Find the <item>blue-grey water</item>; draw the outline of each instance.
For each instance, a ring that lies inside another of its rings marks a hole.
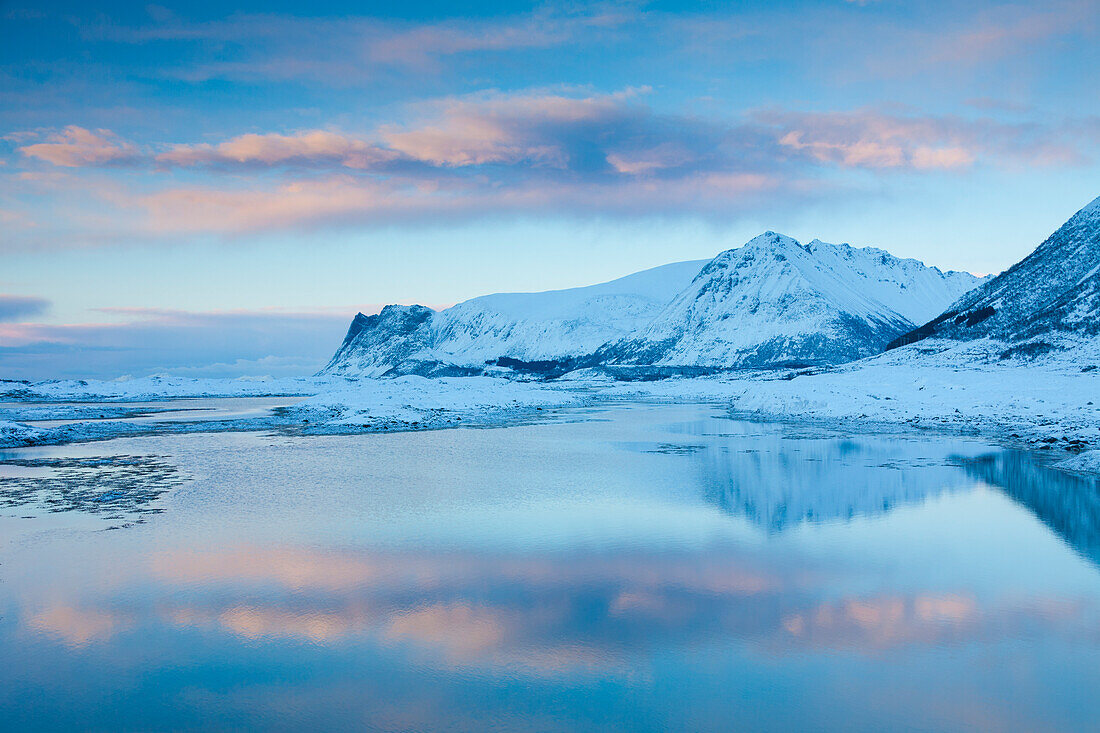
[[[1100,486],[976,440],[925,435],[856,435],[727,419],[712,406],[632,406],[574,411],[553,422],[497,428],[354,436],[304,437],[262,433],[164,435],[0,452],[0,729],[203,730],[253,728],[327,730],[1096,730],[1100,706]]]

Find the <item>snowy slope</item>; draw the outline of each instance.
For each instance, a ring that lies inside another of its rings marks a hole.
[[[631,332],[656,316],[673,295],[692,280],[706,260],[675,263],[633,274],[610,282],[586,287],[538,293],[511,293],[490,295],[472,299],[441,312],[432,324],[432,354],[440,360],[469,366],[502,356],[528,361],[567,358],[590,354],[603,344]]]
[[[463,367],[480,367],[503,356],[524,361],[569,359],[590,354],[605,342],[619,338],[651,320],[673,296],[689,283],[705,262],[701,260],[669,264],[596,285],[563,290],[532,293],[505,293],[478,297],[434,314],[423,306],[387,306],[379,316],[356,316],[342,346],[322,373],[350,376],[378,376],[392,369],[411,370],[425,364],[448,364]]]
[[[1040,354],[1069,348],[1091,352],[1097,351],[1100,337],[1100,198],[1097,198],[1070,219],[1028,256],[1008,270],[960,298],[935,319],[897,340],[890,346],[900,346],[931,337],[954,341],[989,339],[1007,343],[1006,355]]]
[[[816,240],[804,245],[789,237],[768,231],[739,248],[720,253],[643,329],[601,349],[596,358],[603,363],[711,367],[751,367],[798,363],[802,364],[841,363],[879,352],[887,343],[980,282],[970,273],[942,272],[917,261],[899,259],[882,250],[829,244]]]

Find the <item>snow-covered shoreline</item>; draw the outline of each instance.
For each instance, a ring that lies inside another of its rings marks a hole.
[[[592,395],[581,391],[565,390],[544,382],[514,382],[499,378],[477,377],[428,378],[416,376],[403,376],[391,379],[351,382],[323,392],[278,412],[299,430],[308,433],[348,433],[447,428],[473,425],[484,426],[508,423],[548,409],[583,406],[592,402]]]
[[[13,401],[28,403],[47,402],[88,403],[115,403],[150,402],[194,398],[291,396],[310,396],[331,385],[347,382],[341,378],[309,377],[283,378],[244,378],[230,379],[194,378],[159,375],[137,378],[123,378],[112,380],[48,380],[36,382],[0,380],[0,402]]]
[[[116,382],[75,381],[22,384],[5,392],[0,389],[0,448],[52,445],[155,434],[273,430],[305,434],[347,434],[439,429],[464,426],[492,427],[545,417],[551,409],[590,405],[594,397],[585,390],[563,389],[540,382],[519,382],[487,377],[437,378],[406,376],[390,379],[305,378],[292,380],[189,380],[181,378]],[[262,415],[245,417],[209,417],[197,409],[194,419],[157,419],[161,410],[172,413],[175,402],[263,397],[297,397],[301,400],[275,408]],[[159,403],[161,407],[136,410],[132,416],[120,406],[137,403]],[[103,416],[90,417],[89,406],[104,405]],[[35,424],[46,419],[48,425]]]
[[[726,405],[736,413],[758,419],[789,422],[828,422],[861,431],[890,426],[979,435],[1013,447],[1050,453],[1051,459],[1066,461],[1062,468],[1081,471],[1100,471],[1100,369],[1082,367],[1079,362],[1050,359],[1038,362],[1003,361],[996,357],[998,343],[975,343],[962,347],[931,343],[923,348],[909,348],[829,369],[714,376],[643,383],[617,383],[606,386],[606,392],[631,399],[703,400]]]
[[[0,401],[108,402],[117,403],[208,397],[306,396],[302,401],[276,410],[269,416],[240,420],[147,423],[82,421],[76,413],[72,424],[48,429],[17,423],[0,408],[0,447],[75,442],[154,432],[186,432],[228,430],[290,430],[304,434],[382,432],[500,425],[542,417],[557,409],[627,401],[708,402],[750,418],[770,421],[828,423],[859,431],[894,427],[980,435],[1016,447],[1043,452],[1068,470],[1100,472],[1100,371],[1054,360],[1032,363],[998,361],[972,345],[966,349],[907,348],[828,370],[741,372],[640,382],[615,381],[595,371],[580,371],[556,381],[535,382],[486,377],[364,379],[312,378],[267,381],[154,379],[125,382],[52,382],[21,386],[20,394],[0,392]]]

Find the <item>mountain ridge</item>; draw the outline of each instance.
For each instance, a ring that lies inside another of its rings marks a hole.
[[[1000,274],[960,297],[936,317],[891,342],[887,348],[892,349],[933,338],[949,341],[966,341],[987,338],[1009,345],[1003,355],[1035,355],[1072,348],[1084,341],[1092,341],[1100,336],[1100,201],[1098,197],[1081,209],[1024,258]]]
[[[524,362],[570,360],[593,352],[602,344],[631,331],[650,318],[694,276],[705,260],[670,263],[634,273],[603,283],[560,290],[525,293],[499,293],[476,297],[436,313],[422,306],[386,306],[389,318],[371,321],[372,316],[356,315],[341,346],[321,373],[351,376],[380,376],[391,371],[421,373],[427,364],[434,362],[469,368],[480,367],[503,358]],[[396,317],[409,309],[423,309],[431,315],[416,310],[415,327],[411,332],[401,327],[413,323]],[[384,344],[384,328],[395,328],[395,343]]]
[[[816,239],[806,244],[770,231],[710,259],[673,263],[591,286],[538,293],[501,293],[478,297],[437,312],[420,306],[388,306],[377,316],[356,316],[341,347],[322,373],[350,376],[377,376],[407,373],[428,375],[470,373],[496,366],[556,374],[578,366],[642,365],[709,370],[799,364],[838,363],[874,353],[980,281],[969,273],[938,270],[916,260],[898,258],[881,249],[829,244]]]
[[[725,368],[844,363],[879,352],[893,338],[911,328],[915,317],[934,311],[980,281],[970,273],[944,272],[914,260],[902,260],[881,249],[829,244],[816,239],[806,244],[769,230],[740,247],[724,251],[705,265],[689,287],[676,296],[655,320],[642,331],[601,349],[596,361],[617,364]]]

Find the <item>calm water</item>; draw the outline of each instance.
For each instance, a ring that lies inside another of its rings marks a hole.
[[[703,406],[635,406],[573,413],[579,420],[496,429],[310,438],[228,433],[161,436],[0,453],[0,722],[4,729],[184,729],[267,728],[435,730],[736,729],[1089,730],[1100,718],[1100,488],[976,441],[924,436],[859,436],[733,421]]]

